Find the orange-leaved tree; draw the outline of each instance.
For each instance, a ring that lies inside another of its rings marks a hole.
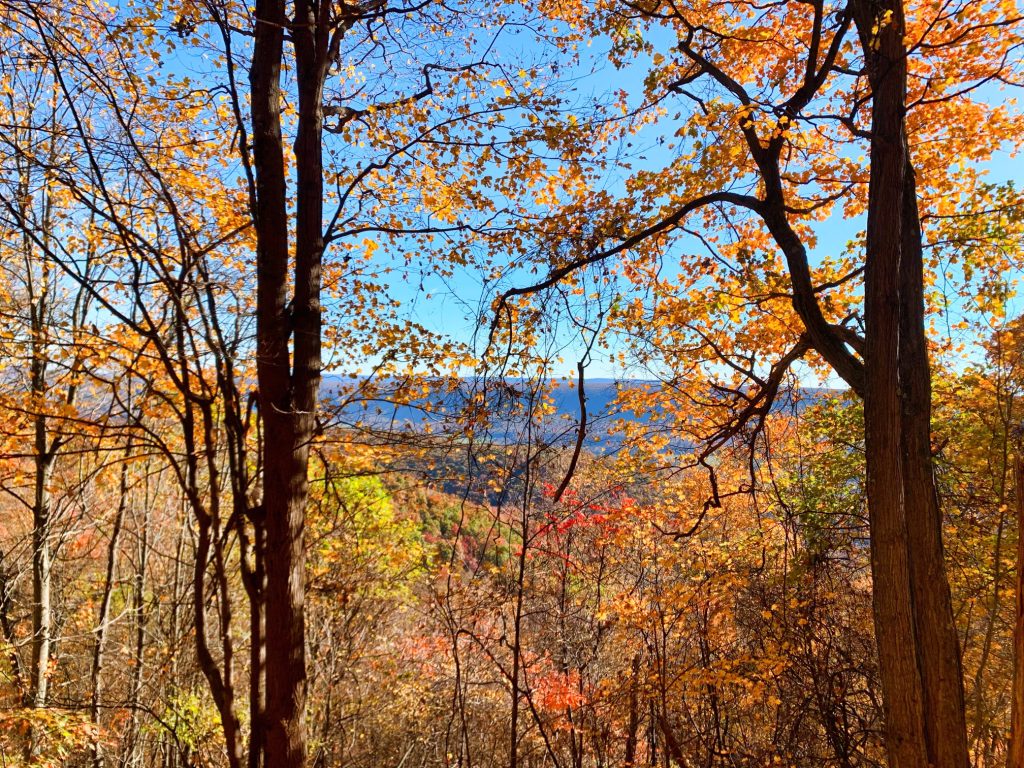
[[[643,341],[639,348],[655,370],[671,371],[676,410],[697,444],[696,462],[715,475],[711,452],[764,421],[787,373],[801,357],[822,365],[864,400],[874,610],[890,762],[894,766],[965,766],[968,760],[960,655],[944,561],[941,518],[932,467],[930,371],[926,292],[942,250],[928,235],[928,225],[956,213],[958,201],[978,185],[981,164],[1019,136],[1017,113],[993,97],[996,85],[1016,83],[1022,18],[1013,3],[824,2],[639,2],[541,3],[539,7],[568,25],[574,35],[602,36],[613,62],[627,73],[613,105],[553,130],[554,142],[571,135],[584,180],[556,201],[539,236],[562,244],[535,248],[548,274],[536,283],[509,288],[496,301],[497,321],[512,316],[532,295],[568,284],[579,294],[616,280],[627,288],[609,322]],[[593,186],[606,155],[615,151],[637,166],[623,182],[624,194]],[[853,245],[841,253],[820,252],[837,235],[820,224],[842,218]],[[683,252],[677,264],[662,268],[672,250]],[[708,506],[720,504],[714,483]],[[647,154],[628,149],[642,142]]]

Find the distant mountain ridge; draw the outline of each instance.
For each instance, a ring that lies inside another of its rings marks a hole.
[[[362,424],[380,428],[411,430],[432,426],[439,428],[456,417],[476,393],[483,391],[494,399],[490,404],[491,431],[508,431],[523,419],[514,415],[513,400],[525,394],[519,389],[524,380],[508,379],[504,383],[467,378],[461,391],[441,395],[433,401],[427,398],[409,403],[395,403],[384,397],[377,399],[354,399],[340,408],[335,416],[343,424]],[[613,423],[620,420],[639,423],[651,422],[651,415],[620,408],[616,401],[622,388],[658,388],[662,383],[655,380],[595,378],[585,380],[584,386],[589,438],[617,442],[610,430]],[[553,412],[545,417],[542,438],[548,441],[574,442],[580,415],[579,393],[576,380],[556,380],[548,384]],[[775,405],[777,411],[793,409],[798,413],[815,401],[842,394],[843,390],[824,388],[802,388],[789,393],[781,393]],[[321,392],[325,405],[338,404],[338,399],[351,390],[358,379],[336,374],[324,375]],[[386,379],[382,389],[388,389]]]

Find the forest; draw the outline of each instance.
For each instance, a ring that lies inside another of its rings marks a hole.
[[[0,768],[1024,768],[1024,301],[1024,194],[1014,182],[1024,171],[1024,8],[1013,0],[372,0],[0,0]]]

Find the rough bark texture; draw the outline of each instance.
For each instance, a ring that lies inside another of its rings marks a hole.
[[[924,316],[922,236],[919,223],[914,174],[908,158],[905,164],[903,219],[903,242],[900,271],[901,302],[900,339],[900,373],[903,403],[902,424],[903,474],[912,591],[924,694],[925,731],[929,764],[939,768],[962,768],[968,764],[965,701],[959,643],[946,570],[942,534],[942,517],[934,476],[931,445],[931,384]]]
[[[875,617],[890,763],[895,768],[964,768],[968,763],[963,687],[958,643],[944,563],[941,515],[935,486],[930,443],[930,373],[924,324],[922,245],[914,177],[906,131],[906,57],[902,2],[855,3],[856,21],[866,55],[873,97],[871,155],[865,284],[865,438],[867,465],[867,495],[871,524]]]
[[[267,695],[264,744],[268,766],[302,766],[305,755],[302,715],[305,693],[305,675],[302,641],[302,509],[297,507],[295,494],[304,490],[304,476],[296,457],[289,346],[288,287],[289,246],[284,151],[281,128],[281,94],[280,83],[284,29],[287,23],[284,3],[279,0],[260,0],[256,6],[255,46],[251,72],[253,140],[253,152],[257,186],[256,226],[257,238],[257,365],[261,414],[264,426],[264,469],[263,486],[267,536],[266,573],[267,658],[265,672]]]
[[[263,508],[266,534],[265,569],[266,582],[265,623],[266,658],[265,759],[268,766],[303,766],[306,754],[305,717],[306,678],[304,640],[304,527],[308,490],[307,474],[310,445],[314,435],[321,365],[321,268],[323,248],[322,98],[327,69],[332,4],[296,1],[294,23],[287,22],[285,3],[280,0],[259,0],[256,6],[256,35],[250,80],[252,91],[253,154],[256,182],[258,383],[264,434]],[[294,147],[296,179],[295,255],[291,283],[294,292],[289,303],[290,234],[281,121],[281,70],[285,27],[290,28],[295,57],[299,115]]]

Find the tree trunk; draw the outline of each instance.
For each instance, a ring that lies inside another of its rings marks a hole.
[[[871,530],[873,594],[889,758],[892,768],[964,768],[968,763],[963,688],[958,644],[943,556],[941,516],[934,480],[930,441],[930,373],[924,324],[923,273],[920,223],[905,122],[907,70],[902,2],[893,0],[880,4],[860,2],[855,5],[856,21],[867,60],[873,100],[865,288],[865,444],[867,463],[867,493]]]
[[[248,768],[263,768],[265,751],[265,725],[266,695],[265,672],[266,663],[264,602],[265,586],[264,563],[265,551],[262,509],[255,520],[252,541],[253,567],[246,577],[249,581],[246,587],[249,595],[250,613],[250,644],[249,699],[250,726]]]
[[[964,768],[968,763],[965,704],[960,650],[945,563],[942,536],[942,516],[935,482],[931,445],[931,383],[924,320],[923,269],[922,243],[913,170],[908,157],[905,166],[903,221],[903,247],[901,257],[900,373],[903,403],[903,473],[913,605],[918,638],[924,697],[925,732],[929,765],[938,768]]]
[[[145,597],[148,563],[150,527],[150,510],[152,506],[149,489],[149,467],[147,463],[146,470],[146,495],[144,499],[143,515],[137,560],[138,566],[134,582],[132,610],[134,614],[135,633],[134,644],[134,662],[132,670],[130,698],[129,703],[131,713],[125,738],[125,766],[145,765],[144,756],[137,755],[140,744],[139,734],[141,723],[139,706],[142,692],[145,655],[145,644],[147,619]]]
[[[1014,463],[1014,478],[1015,508],[1017,521],[1016,578],[1016,618],[1013,637],[1014,666],[1012,685],[1011,724],[1008,748],[1007,768],[1021,768],[1024,764],[1024,458],[1018,445]]]
[[[283,0],[258,0],[256,7],[255,45],[250,78],[252,93],[253,153],[256,182],[258,384],[261,416],[264,424],[263,508],[266,528],[265,575],[266,679],[265,742],[267,766],[296,767],[303,766],[306,754],[305,715],[306,680],[304,638],[304,528],[308,489],[308,457],[314,435],[321,366],[321,267],[323,252],[322,98],[327,69],[332,3],[295,2],[295,23],[289,25]],[[281,124],[281,72],[284,30],[289,27],[295,54],[299,122],[294,146],[296,177],[296,210],[293,294],[289,309],[289,244],[288,205]]]
[[[46,707],[48,695],[48,672],[52,637],[51,568],[51,554],[49,540],[51,497],[49,489],[53,463],[52,458],[46,451],[46,438],[45,425],[41,416],[37,420],[37,448],[42,445],[42,452],[36,455],[35,501],[33,507],[33,600],[32,623],[32,654],[30,703],[33,708]]]
[[[639,714],[638,690],[640,683],[640,668],[641,656],[637,652],[632,660],[629,684],[629,714],[625,745],[624,766],[631,768],[636,765],[636,757],[638,737]]]
[[[48,690],[48,674],[52,626],[50,525],[51,503],[51,482],[55,452],[50,446],[46,415],[41,412],[34,415],[34,479],[32,551],[33,562],[32,659],[30,677],[29,704],[34,708],[46,707]],[[47,308],[45,283],[39,298],[31,308],[32,354],[30,377],[34,406],[41,405],[46,395],[45,316]]]
[[[904,166],[902,106],[905,87],[901,74],[891,71],[875,85],[865,279],[865,435],[867,494],[870,523],[874,614],[886,726],[886,742],[891,768],[927,768],[923,714],[923,689],[917,657],[907,544],[908,537],[901,456],[901,405],[899,379],[899,272],[901,241],[901,207]]]
[[[97,768],[102,768],[104,761],[102,742],[98,734],[100,722],[102,693],[102,677],[110,611],[117,559],[117,552],[128,495],[128,458],[131,452],[130,442],[126,450],[125,460],[121,467],[118,505],[116,510],[108,549],[104,583],[96,629],[96,639],[93,651],[91,675],[92,688],[90,713],[92,723],[98,732],[93,744],[93,765]]]

